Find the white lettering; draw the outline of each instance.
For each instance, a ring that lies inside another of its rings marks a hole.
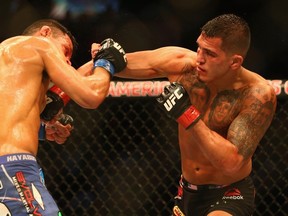
[[[273,87],[276,94],[276,95],[280,95],[282,91],[282,80],[268,80],[269,84]]]
[[[242,195],[237,195],[239,196],[225,196],[222,198],[223,200],[226,199],[239,200],[239,199],[243,200],[244,199]]]
[[[18,160],[16,156],[14,155],[10,156],[8,156],[7,159],[8,163],[10,161],[13,161]]]
[[[34,156],[30,155],[25,155],[26,154],[22,155],[17,155],[7,156],[7,162],[17,161],[22,160],[29,160],[36,161],[36,158]]]
[[[132,82],[126,81],[128,82],[110,82],[110,86],[108,95],[106,96],[118,97],[125,96],[132,97],[136,97],[157,96],[161,94],[164,88],[164,86],[168,85],[170,83],[167,81],[130,81]]]
[[[173,92],[172,96],[171,94],[169,98],[164,104],[165,109],[169,112],[173,107],[173,105],[174,107],[176,103],[176,99],[180,100],[178,99],[182,98],[183,94],[181,93],[179,94],[180,89],[176,89],[175,92]]]
[[[177,98],[178,99],[182,98],[183,94],[184,93],[179,93],[181,94],[177,93],[181,90],[180,89],[176,89],[174,93]]]
[[[288,94],[288,82],[287,80],[284,84],[284,91],[287,96]]]
[[[169,98],[173,106],[177,103],[175,101],[176,99],[175,94],[172,94]]]
[[[109,92],[107,96],[118,97],[124,96],[133,97],[137,97],[156,96],[160,95],[163,91],[164,87],[170,84],[170,82],[166,81],[137,81],[117,82],[111,81],[110,84]],[[288,81],[278,80],[268,80],[269,84],[274,88],[276,95],[280,95],[285,92],[285,95],[288,95]],[[175,90],[175,95],[178,99],[183,96],[180,90],[179,88],[179,90]]]
[[[169,112],[173,107],[173,106],[169,100],[167,100],[164,104],[165,109]]]
[[[125,51],[124,50],[119,43],[115,42],[113,45],[119,52],[125,55]]]

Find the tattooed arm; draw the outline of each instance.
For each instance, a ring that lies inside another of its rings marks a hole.
[[[262,85],[249,90],[243,97],[245,98],[242,111],[231,125],[230,128],[229,133],[227,138],[239,149],[239,154],[243,156],[244,160],[251,158],[258,144],[264,135],[271,123],[275,112],[276,106],[276,97],[273,89],[262,86]]]
[[[242,92],[241,108],[237,116],[233,120],[228,129],[227,134],[227,138],[225,138],[209,128],[203,121],[199,121],[195,126],[189,129],[193,135],[193,137],[206,157],[211,163],[215,167],[221,170],[228,175],[232,175],[243,167],[243,165],[249,162],[258,144],[264,135],[272,120],[276,109],[276,97],[273,88],[267,85],[262,85],[262,84],[253,87]]]

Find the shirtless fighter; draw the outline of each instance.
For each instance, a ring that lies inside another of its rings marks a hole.
[[[232,14],[225,14],[208,21],[201,29],[201,33],[197,40],[198,47],[197,52],[178,47],[163,47],[155,50],[141,51],[127,54],[127,68],[116,76],[137,79],[167,77],[171,83],[157,99],[157,102],[164,111],[179,123],[178,131],[181,160],[182,175],[180,181],[178,194],[175,198],[175,205],[173,209],[173,214],[179,216],[202,216],[206,215],[213,216],[219,215],[224,216],[247,216],[253,214],[255,190],[250,174],[252,169],[252,157],[257,146],[271,123],[276,107],[276,98],[274,90],[263,77],[241,66],[245,57],[250,45],[250,30],[246,22],[241,18]],[[258,114],[265,110],[263,121],[259,121]]]
[[[45,96],[50,81],[65,92],[74,101],[83,108],[94,109],[98,107],[106,97],[110,84],[111,77],[116,73],[122,70],[126,65],[125,53],[119,44],[113,41],[106,40],[101,44],[102,48],[97,53],[95,57],[77,70],[71,66],[70,61],[75,43],[75,39],[66,28],[54,20],[39,20],[28,27],[21,36],[12,37],[0,43],[0,110],[1,116],[0,129],[0,216],[10,215],[15,216],[40,215],[51,216],[62,215],[58,207],[45,186],[43,177],[36,159],[38,147],[38,133],[40,122],[40,115],[46,104]],[[86,76],[80,74],[91,74]]]

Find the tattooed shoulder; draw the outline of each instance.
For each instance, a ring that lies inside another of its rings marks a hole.
[[[197,80],[196,71],[195,67],[194,67],[190,64],[185,64],[183,68],[181,73],[182,75],[177,78],[176,82],[178,82],[182,84],[188,92],[189,90],[189,89]]]

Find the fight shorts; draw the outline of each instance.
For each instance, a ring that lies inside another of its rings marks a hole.
[[[0,156],[0,216],[60,216],[62,215],[51,195],[48,191],[45,185],[43,173],[34,156],[30,154],[9,154],[11,155]]]
[[[173,216],[205,216],[211,212],[217,210],[221,210],[229,213],[234,216],[248,216],[252,215],[255,209],[254,200],[255,202],[255,188],[251,177],[247,177],[244,179],[234,183],[230,185],[194,185],[189,183],[182,177],[180,178],[178,189],[178,195],[174,198],[175,202],[173,209]]]

